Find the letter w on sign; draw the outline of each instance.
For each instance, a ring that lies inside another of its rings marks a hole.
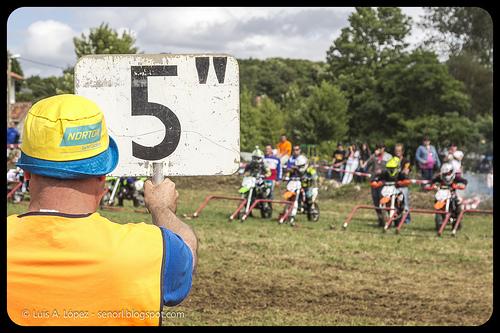
[[[164,174],[170,176],[209,175],[230,175],[238,170],[240,159],[239,73],[236,58],[227,55],[219,54],[173,55],[168,54],[136,55],[91,55],[80,58],[75,68],[75,92],[92,100],[100,106],[104,113],[109,135],[117,142],[120,155],[118,167],[112,172],[111,176],[152,176],[153,163],[163,163]],[[79,130],[80,140],[92,140],[97,132],[96,128]],[[71,132],[65,138],[64,144],[68,145],[78,135]]]

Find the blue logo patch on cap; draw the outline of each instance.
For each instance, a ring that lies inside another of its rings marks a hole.
[[[71,127],[66,128],[60,146],[75,146],[88,144],[96,142],[100,140],[101,136],[101,128],[102,130],[101,122],[90,125]]]

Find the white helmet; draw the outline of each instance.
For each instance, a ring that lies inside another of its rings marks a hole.
[[[462,151],[458,150],[453,153],[454,160],[455,159],[459,161],[463,160],[464,154]]]
[[[295,165],[300,173],[304,173],[307,169],[308,165],[308,159],[303,155],[299,155],[295,160]]]
[[[448,184],[452,184],[451,183],[455,178],[455,171],[452,164],[450,163],[444,163],[441,167],[440,171],[442,179]]]
[[[260,163],[261,162],[262,162],[264,157],[264,153],[259,149],[259,146],[256,146],[256,148],[252,153],[252,160],[253,160]]]

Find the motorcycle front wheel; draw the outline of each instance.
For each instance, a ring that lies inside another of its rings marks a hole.
[[[144,201],[144,197],[141,195],[137,195],[137,196],[133,198],[133,203],[134,207],[138,207],[143,206],[145,205]]]
[[[109,200],[111,196],[110,192],[108,190],[101,200],[100,204],[101,208],[105,206],[113,206],[114,204],[114,199],[113,201],[110,205],[109,202]]]
[[[438,230],[440,229],[443,222],[443,215],[441,214],[435,214],[435,225],[436,231],[440,231]]]
[[[267,203],[263,203],[261,209],[260,208],[261,214],[261,218],[268,219],[272,217],[272,209],[271,205]]]
[[[313,203],[312,203],[308,211],[307,216],[308,220],[313,222],[317,222],[318,221],[320,216],[320,212],[319,205],[315,202]]]
[[[13,199],[13,203],[20,203],[24,198],[24,194],[21,192],[20,191],[16,191],[13,196],[12,199]]]

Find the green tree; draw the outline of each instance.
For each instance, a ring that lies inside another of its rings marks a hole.
[[[461,115],[467,115],[470,103],[463,84],[451,76],[446,65],[439,62],[437,55],[431,52],[418,49],[407,55],[403,55],[380,71],[378,92],[383,103],[385,113],[383,117],[385,130],[390,130],[400,125],[401,121],[405,119],[412,119],[420,116],[436,114],[440,115],[451,112],[456,112]]]
[[[439,48],[453,55],[457,55],[465,51],[475,56],[479,62],[489,67],[493,66],[493,23],[490,14],[482,8],[474,7],[425,7],[425,13],[424,18],[421,24],[426,29],[433,29],[439,33],[429,36],[426,45]]]
[[[300,89],[300,94],[304,96],[308,96],[308,87],[318,85],[325,72],[325,63],[321,62],[314,62],[306,60],[275,58],[271,58],[266,60],[250,59],[238,59],[240,70],[240,85],[254,92],[256,96],[266,95],[281,106],[283,106],[286,93],[290,85],[297,84]]]
[[[326,142],[331,144],[319,149],[329,149],[333,147],[331,143],[345,139],[348,131],[348,102],[339,88],[323,80],[320,85],[312,89],[311,95],[304,100],[295,113],[293,113],[288,124],[292,139],[297,142],[312,144],[320,144]]]
[[[24,76],[24,73],[21,66],[19,62],[16,58],[12,59],[11,60],[11,68],[12,72],[13,72],[21,76]]]
[[[63,74],[59,81],[59,85],[56,89],[57,94],[68,94],[66,93],[73,94],[74,92],[74,67],[67,67],[67,68],[63,70]]]
[[[410,31],[411,27],[411,19],[403,14],[399,8],[393,7],[384,7],[376,9],[369,7],[356,7],[356,11],[349,16],[349,26],[341,30],[341,34],[334,42],[327,52],[328,71],[333,78],[337,78],[341,75],[345,75],[357,77],[357,73],[352,71],[357,67],[366,68],[373,70],[384,66],[396,56],[404,51],[408,45],[404,40]]]
[[[475,145],[483,139],[483,134],[480,133],[480,127],[474,122],[467,118],[462,116],[456,112],[450,112],[445,114],[437,114],[422,116],[413,119],[403,120],[398,132],[395,135],[396,140],[405,144],[407,151],[414,153],[421,141],[424,135],[428,135],[433,143],[436,145],[438,149],[444,147],[451,142],[454,142],[465,150],[475,150]],[[487,119],[482,125],[487,124]]]
[[[82,33],[81,38],[75,37],[73,40],[75,48],[75,52],[78,58],[85,55],[94,54],[135,54],[138,52],[138,48],[134,46],[135,42],[135,38],[130,34],[124,31],[120,36],[116,30],[110,28],[107,23],[101,23],[99,27],[95,28],[91,28],[88,36]]]
[[[254,104],[254,94],[250,90],[243,88],[240,94],[240,149],[243,151],[253,151],[256,145],[262,146],[264,139],[261,134],[260,127],[262,115],[261,114]]]
[[[471,102],[470,106],[465,114],[474,119],[477,115],[493,114],[493,72],[492,68],[487,67],[477,61],[473,55],[469,52],[464,51],[457,55],[453,55],[448,59],[447,64],[450,74],[455,78],[463,82]]]
[[[481,154],[487,154],[485,153],[493,154],[493,114],[487,114],[485,115],[481,115],[476,118],[475,122],[480,139],[479,141],[473,141],[468,143],[469,146],[475,148],[475,151]]]
[[[263,140],[262,145],[269,144],[273,145],[278,142],[280,135],[285,132],[285,115],[283,111],[277,103],[276,103],[270,98],[266,96],[262,96],[256,106],[257,109],[260,114],[259,118],[260,120],[259,130],[261,134]]]
[[[364,138],[368,137],[373,140],[385,132],[383,128],[378,132],[367,119],[375,119],[380,120],[384,116],[383,99],[377,92],[379,81],[379,72],[386,66],[397,59],[403,54],[408,45],[405,41],[411,27],[411,19],[403,14],[399,8],[391,7],[376,8],[357,7],[355,12],[350,15],[349,20],[350,25],[341,30],[341,34],[334,42],[327,52],[328,73],[331,80],[343,90],[349,102],[349,114],[351,115],[349,125],[349,136],[355,138]]]
[[[124,32],[120,35],[116,30],[110,28],[107,23],[101,23],[100,27],[91,28],[88,36],[82,34],[80,38],[76,37],[73,40],[75,48],[75,52],[78,58],[84,55],[95,54],[134,54],[138,52],[138,48],[134,46],[135,38],[128,33]],[[26,91],[17,95],[18,101],[30,101],[35,102],[46,97],[57,94],[70,93],[74,93],[74,67],[68,67],[63,71],[63,75],[60,77],[53,76],[45,78],[41,78],[37,75],[26,79],[24,83]]]
[[[46,78],[42,78],[38,76],[32,76],[25,79],[25,84],[27,92],[17,94],[16,99],[21,102],[23,101],[30,102],[34,103],[41,99],[58,94],[58,89],[61,85],[61,77],[51,76]]]

